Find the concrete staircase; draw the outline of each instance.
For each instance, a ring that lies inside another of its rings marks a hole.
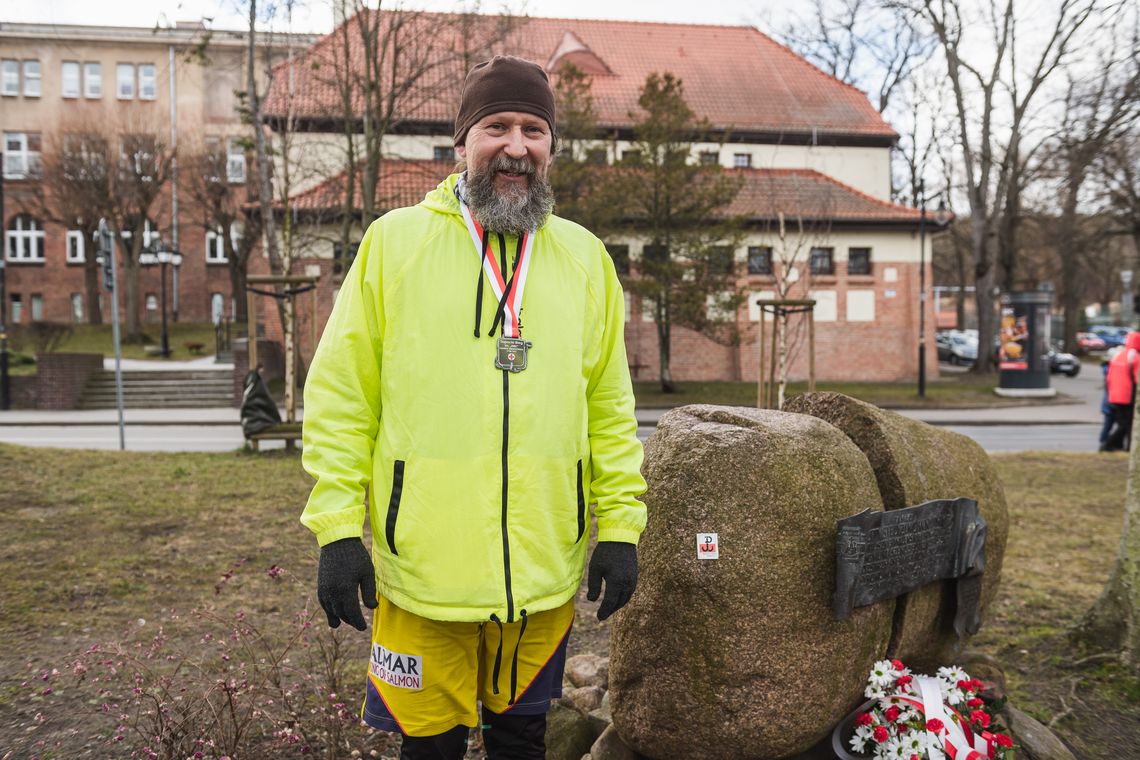
[[[123,370],[124,407],[130,409],[157,408],[196,408],[229,407],[233,406],[233,368],[220,369],[166,370]],[[85,388],[79,404],[79,409],[107,409],[116,407],[115,374],[113,370],[103,370],[93,375]]]

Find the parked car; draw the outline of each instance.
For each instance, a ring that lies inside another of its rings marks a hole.
[[[976,361],[978,343],[976,334],[972,335],[962,331],[946,331],[935,334],[939,360],[948,362],[955,365],[964,364],[972,364]]]
[[[1100,325],[1096,325],[1090,328],[1090,332],[1100,338],[1105,344],[1106,348],[1112,348],[1124,344],[1126,336],[1129,331],[1128,328],[1118,326]]]
[[[1103,350],[1107,348],[1106,342],[1102,338],[1091,332],[1078,332],[1076,336],[1077,350],[1084,353]]]
[[[1050,370],[1052,374],[1062,373],[1069,377],[1076,377],[1080,371],[1080,362],[1074,354],[1050,350],[1049,354],[1050,366]]]

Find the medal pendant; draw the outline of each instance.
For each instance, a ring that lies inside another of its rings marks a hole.
[[[534,344],[521,338],[500,337],[497,342],[497,350],[495,366],[499,369],[517,373],[527,369],[528,349]]]

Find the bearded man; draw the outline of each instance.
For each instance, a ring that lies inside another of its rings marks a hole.
[[[604,619],[628,602],[637,581],[636,544],[645,524],[645,507],[635,498],[645,490],[623,331],[624,297],[611,260],[601,242],[580,226],[552,215],[553,197],[546,177],[557,145],[554,96],[544,70],[519,58],[498,56],[475,67],[466,78],[453,139],[466,171],[450,176],[416,206],[392,211],[372,224],[346,277],[310,369],[305,391],[304,467],[316,480],[302,519],[321,545],[317,594],[330,624],[367,628],[358,601],[375,610],[363,720],[373,727],[401,732],[403,759],[463,757],[469,728],[481,724],[489,759],[544,758],[545,713],[561,689],[565,653],[589,542],[587,505],[593,503],[599,541],[590,561],[587,597],[593,602],[606,585],[597,618]],[[360,538],[366,510],[371,528],[372,557]]]

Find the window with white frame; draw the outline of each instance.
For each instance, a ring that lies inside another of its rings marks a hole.
[[[23,74],[24,80],[23,93],[25,97],[39,97],[42,92],[42,78],[41,65],[39,60],[25,60],[23,63]]]
[[[27,262],[42,263],[44,259],[44,230],[41,222],[37,219],[28,214],[20,214],[15,216],[10,220],[7,231],[6,252],[8,261],[15,262]]]
[[[120,159],[125,170],[133,173],[135,177],[143,181],[151,181],[156,173],[158,160],[156,139],[153,135],[141,134],[127,134],[122,137],[120,149]]]
[[[231,137],[226,139],[226,169],[228,182],[233,183],[244,183],[246,180],[246,161],[244,149],[240,139]]]
[[[72,293],[70,297],[71,311],[71,316],[74,323],[84,323],[83,295],[80,293]]]
[[[11,59],[5,59],[0,62],[0,95],[9,96],[17,96],[19,93],[19,61]]]
[[[159,301],[157,295],[153,293],[147,293],[145,297],[145,307],[147,314],[147,319],[151,320],[155,319],[158,312]]]
[[[34,322],[42,321],[44,318],[44,300],[42,294],[32,293],[30,299],[31,320]]]
[[[74,99],[80,97],[80,64],[76,61],[63,61],[61,64],[61,96],[64,98]]]
[[[131,64],[118,63],[116,67],[116,93],[118,99],[133,99],[135,95],[135,66]]]
[[[224,236],[222,228],[220,226],[214,229],[207,230],[205,241],[206,249],[206,259],[207,263],[225,263],[229,260],[226,255],[224,243]],[[231,229],[231,238],[233,237]]]
[[[22,294],[14,293],[10,295],[11,307],[11,322],[16,324],[21,323],[23,314]]]
[[[149,248],[160,239],[160,233],[157,227],[150,219],[144,220],[143,231],[143,248]],[[133,236],[132,229],[124,229],[120,236],[125,240],[130,240]],[[129,223],[133,227],[134,223]]]
[[[4,132],[4,179],[23,179],[29,176],[37,176],[42,166],[41,157],[41,133],[9,132]]]
[[[70,264],[85,263],[85,240],[82,231],[76,230],[68,230],[66,237],[67,250],[66,261]]]
[[[733,157],[733,168],[748,168],[752,166],[752,155],[749,153],[735,153]]]
[[[225,303],[225,299],[222,293],[215,292],[211,294],[211,318],[212,322],[215,326],[220,325],[224,317]]]
[[[98,99],[102,97],[102,80],[101,63],[97,62],[86,62],[84,65],[84,97],[90,99]]]
[[[154,64],[140,64],[137,69],[138,75],[138,98],[144,100],[155,100],[157,95],[157,87],[156,70]]]

